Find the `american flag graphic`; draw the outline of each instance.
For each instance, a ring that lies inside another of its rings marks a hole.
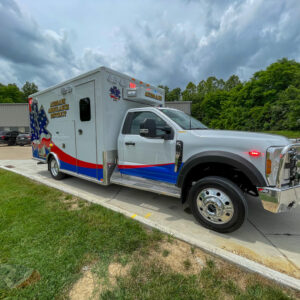
[[[33,151],[33,156],[38,157],[45,158],[50,151],[50,147],[51,133],[47,129],[49,122],[45,111],[42,105],[39,110],[37,101],[32,101],[30,113],[31,136]]]
[[[38,105],[36,101],[33,101],[32,103],[30,115],[31,135],[31,139],[32,141],[36,140],[40,140],[40,138],[42,134],[49,135],[49,131],[45,128],[47,127],[49,122],[44,109],[42,105],[38,111]]]

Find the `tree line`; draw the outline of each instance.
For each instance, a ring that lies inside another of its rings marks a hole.
[[[36,92],[38,92],[38,87],[35,83],[31,83],[27,81],[20,90],[16,84],[11,84],[5,85],[0,83],[0,103],[26,103],[28,100],[28,96]]]
[[[197,84],[189,82],[183,92],[179,87],[171,90],[166,86],[159,86],[165,89],[166,101],[192,101],[192,115],[211,128],[260,131],[265,130],[300,130],[300,63],[284,58],[270,65],[266,69],[257,72],[247,81],[242,82],[237,75],[230,76],[228,80],[219,79],[215,77],[209,77],[205,80],[202,80]],[[12,84],[4,85],[0,83],[0,103],[19,103],[26,102],[29,95],[38,91],[37,84],[26,82],[20,90],[16,84]]]
[[[219,79],[215,77],[209,77],[205,80],[200,81],[197,85],[190,81],[182,92],[180,88],[170,89],[166,86],[159,86],[165,89],[166,95],[166,101],[176,101],[180,99],[184,101],[192,101],[192,115],[211,128],[243,130],[261,131],[262,130],[300,130],[300,63],[284,58],[270,65],[266,69],[257,72],[247,81],[243,82],[235,75],[230,76],[228,80]]]

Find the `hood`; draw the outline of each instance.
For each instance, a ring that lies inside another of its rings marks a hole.
[[[206,129],[208,130],[192,130],[192,134],[201,137],[213,138],[226,139],[231,139],[236,141],[239,140],[242,142],[247,140],[247,143],[256,142],[260,142],[266,144],[266,143],[272,146],[283,146],[287,145],[291,143],[289,139],[283,136],[272,134],[259,133],[243,131],[220,130]]]

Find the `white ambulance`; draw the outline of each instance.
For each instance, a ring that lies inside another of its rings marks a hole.
[[[287,139],[280,136],[254,133],[214,130],[210,130],[200,122],[180,111],[164,107],[164,90],[139,80],[104,67],[97,69],[30,96],[29,102],[33,158],[47,164],[53,178],[61,179],[68,174],[92,181],[106,186],[112,183],[181,198],[185,207],[189,206],[194,216],[202,225],[219,232],[231,232],[240,227],[247,216],[247,202],[244,195],[260,196],[265,209],[275,212],[285,211],[294,208],[300,200],[300,144],[293,144]]]

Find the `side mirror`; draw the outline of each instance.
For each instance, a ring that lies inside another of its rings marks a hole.
[[[156,124],[155,120],[151,119],[145,119],[143,123],[140,124],[140,135],[144,137],[147,137],[152,138],[156,137]]]
[[[169,126],[168,125],[164,126],[161,130],[163,130],[165,133],[163,137],[166,140],[172,140],[174,135],[172,128]]]

